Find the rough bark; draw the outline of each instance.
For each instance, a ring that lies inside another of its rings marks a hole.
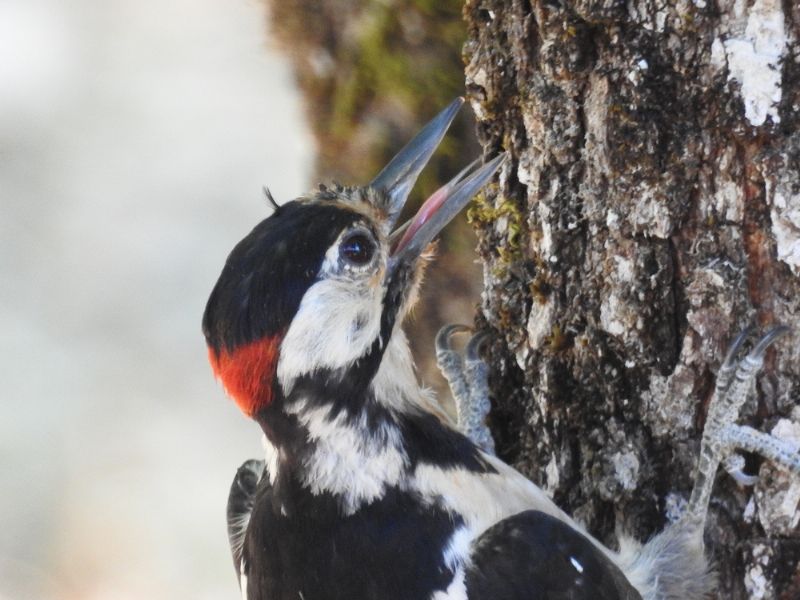
[[[492,424],[501,456],[552,493],[557,501],[612,546],[618,527],[643,540],[661,529],[688,496],[708,399],[726,344],[746,325],[786,324],[800,330],[800,6],[788,0],[655,2],[650,0],[468,0],[465,10],[469,37],[464,49],[468,97],[479,120],[479,137],[488,155],[505,149],[511,155],[496,186],[470,211],[479,233],[485,285],[481,317],[495,333],[491,354],[493,401]],[[756,488],[741,488],[724,472],[718,476],[705,540],[721,576],[720,598],[800,598],[799,482],[753,456],[748,458],[748,470],[761,476]],[[746,405],[741,421],[800,441],[800,346],[797,333],[771,350],[753,402]]]

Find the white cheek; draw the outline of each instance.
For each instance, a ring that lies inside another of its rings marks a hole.
[[[377,286],[371,286],[368,280],[356,281],[349,279],[330,278],[321,280],[310,287],[304,296],[297,312],[282,342],[277,370],[277,376],[284,390],[288,394],[296,377],[320,369],[334,369],[348,367],[358,358],[366,354],[379,335],[380,325],[382,290]]]

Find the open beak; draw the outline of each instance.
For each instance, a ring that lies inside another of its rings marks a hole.
[[[439,232],[462,210],[479,190],[489,181],[507,156],[503,153],[481,166],[475,161],[427,199],[414,217],[393,231],[390,238],[391,248],[391,267],[413,262],[434,239]],[[416,180],[437,147],[463,103],[463,98],[457,98],[422,129],[390,162],[369,185],[374,188],[384,188],[389,198],[388,217],[390,224],[394,225]]]
[[[445,226],[465,207],[474,196],[491,178],[507,157],[504,152],[484,165],[476,167],[477,161],[473,162],[449,182],[432,194],[423,204],[413,218],[394,232],[391,237],[391,256],[396,261],[408,262],[419,256]]]
[[[387,209],[389,223],[392,227],[396,222],[412,188],[421,172],[438,146],[456,115],[464,102],[463,98],[459,97],[452,102],[426,125],[381,171],[368,186],[377,189],[384,189],[388,196],[389,202]]]

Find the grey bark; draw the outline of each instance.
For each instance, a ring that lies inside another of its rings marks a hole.
[[[727,343],[746,325],[788,324],[797,332],[770,352],[753,401],[745,407],[741,422],[800,441],[800,167],[800,6],[791,0],[690,1],[608,0],[469,0],[464,8],[470,35],[464,49],[468,97],[479,120],[479,137],[488,155],[504,149],[511,154],[497,185],[471,212],[479,233],[485,285],[480,320],[495,333],[490,355],[493,402],[492,425],[500,455],[552,493],[557,502],[613,547],[618,528],[642,540],[658,532],[688,496],[708,399]],[[720,575],[720,598],[800,598],[799,482],[755,457],[748,457],[748,470],[761,476],[755,488],[741,488],[722,471],[718,476],[705,537]]]

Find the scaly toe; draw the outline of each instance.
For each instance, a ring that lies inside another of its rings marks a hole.
[[[465,362],[464,375],[469,392],[468,403],[458,407],[459,411],[459,421],[463,430],[468,431],[467,435],[480,447],[487,452],[493,454],[495,450],[493,438],[486,424],[486,419],[491,407],[489,396],[488,375],[488,366],[480,356],[480,352],[485,349],[491,335],[487,332],[479,332],[472,337],[468,343],[465,352]]]
[[[761,337],[750,352],[740,360],[735,360],[752,329],[747,329],[736,338],[727,353],[718,373],[716,386],[710,402],[703,434],[695,482],[689,505],[688,515],[702,523],[705,518],[715,475],[721,462],[725,468],[741,485],[752,485],[757,479],[743,472],[744,461],[741,457],[732,453],[737,450],[744,450],[758,454],[795,472],[800,474],[800,455],[783,441],[749,427],[736,424],[741,408],[753,391],[753,383],[763,364],[765,354],[769,346],[789,331],[788,327],[778,325]]]
[[[436,360],[438,368],[447,381],[456,407],[457,415],[459,414],[459,406],[469,398],[469,391],[464,372],[464,362],[460,353],[451,348],[451,337],[458,333],[468,333],[472,329],[464,325],[452,324],[441,328],[437,334],[435,341]],[[460,429],[460,416],[457,422]]]

